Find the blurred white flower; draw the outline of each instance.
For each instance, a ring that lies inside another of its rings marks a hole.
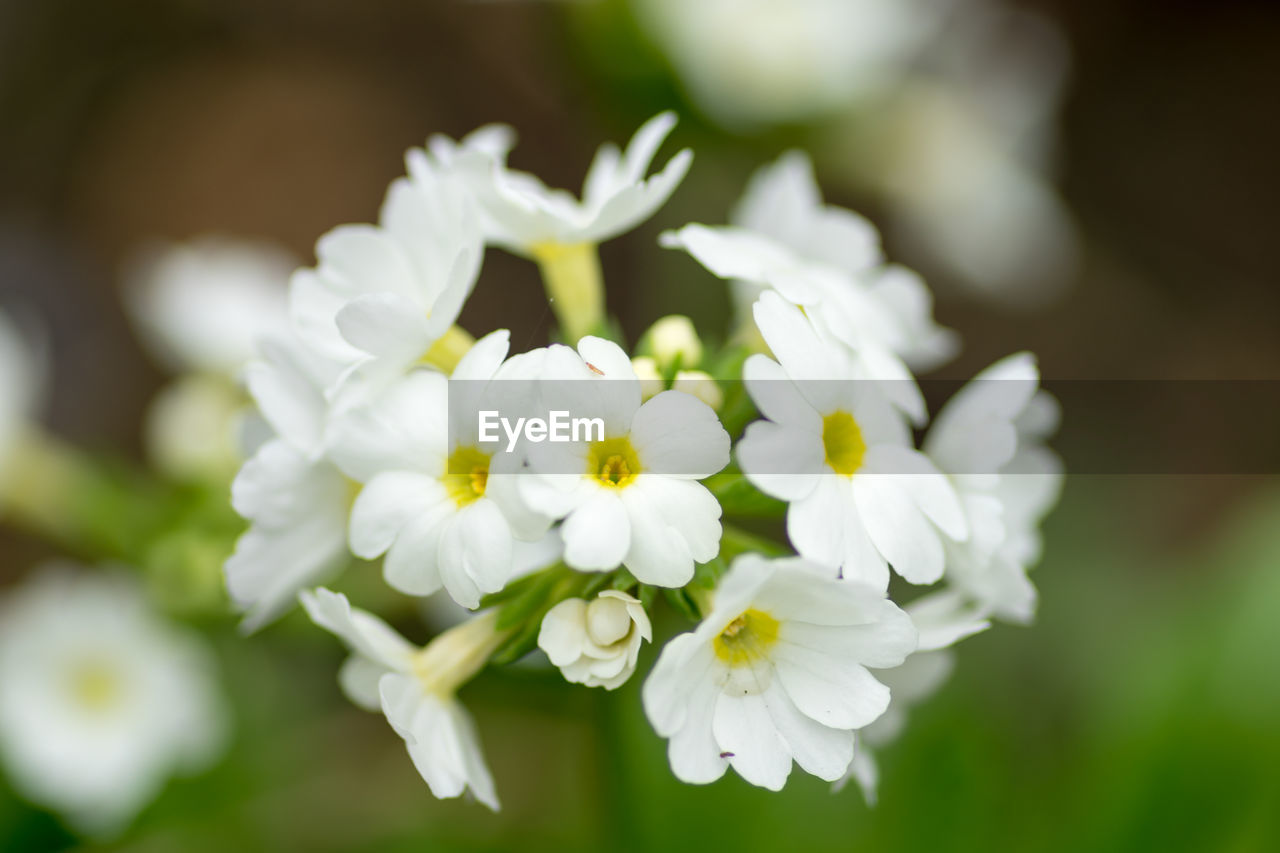
[[[537,643],[568,681],[611,690],[621,686],[634,672],[642,642],[652,640],[651,624],[642,604],[632,596],[616,590],[604,590],[590,603],[580,598],[565,599],[549,610],[542,621]]]
[[[257,355],[258,340],[283,334],[287,328],[286,285],[298,262],[289,252],[267,243],[208,236],[185,243],[160,244],[143,251],[125,270],[125,305],[142,340],[151,354],[173,373],[206,372],[233,378]]]
[[[834,572],[798,558],[768,561],[754,554],[738,557],[718,585],[711,610],[694,632],[676,637],[665,646],[642,690],[646,714],[659,735],[670,739],[668,754],[675,776],[687,782],[703,784],[718,779],[729,765],[750,783],[776,791],[784,786],[794,760],[805,771],[832,782],[843,777],[854,754],[854,731],[872,723],[889,707],[890,692],[867,669],[899,666],[916,647],[916,632],[908,616],[885,597],[883,591],[855,581],[837,579]]]
[[[321,389],[326,369],[295,342],[276,341],[264,343],[264,358],[246,368],[246,380],[251,394],[274,433],[241,468],[232,484],[232,507],[251,523],[224,567],[229,591],[236,606],[246,612],[242,628],[254,631],[294,605],[298,591],[326,579],[346,561],[345,531],[352,488],[337,467],[325,456],[324,431],[329,412]]]
[[[526,508],[516,494],[517,459],[471,442],[479,407],[461,405],[469,392],[482,393],[499,372],[508,349],[508,333],[501,329],[480,340],[460,361],[449,380],[439,373],[419,370],[407,375],[376,401],[341,415],[329,426],[329,456],[354,480],[365,483],[352,508],[348,545],[359,558],[374,559],[385,554],[383,575],[391,586],[411,595],[428,595],[443,587],[459,605],[476,608],[482,595],[502,589],[515,573],[515,543],[540,540],[550,525],[549,517]]]
[[[1036,592],[1025,572],[1039,558],[1039,523],[1056,501],[1061,481],[1061,462],[1043,443],[1056,423],[1056,403],[1038,387],[1039,376],[1033,355],[1022,352],[999,361],[976,376],[947,403],[934,420],[924,443],[924,452],[949,476],[959,495],[973,535],[967,542],[947,544],[947,579],[951,588],[930,595],[934,609],[962,613],[971,610],[984,617],[990,615],[1016,622],[1029,622],[1035,612]]]
[[[97,836],[118,832],[157,795],[171,774],[200,771],[216,758],[225,740],[227,720],[215,680],[213,658],[195,635],[171,626],[149,611],[137,584],[130,577],[105,570],[92,574],[72,566],[54,564],[38,569],[29,580],[9,592],[0,605],[0,749],[13,786],[21,795],[61,813],[76,830]]]
[[[259,341],[288,332],[286,288],[290,274],[299,264],[287,251],[267,243],[219,237],[207,237],[184,243],[155,244],[141,253],[125,268],[125,304],[136,331],[152,356],[178,377],[160,391],[147,412],[144,434],[148,454],[157,468],[176,478],[226,482],[253,448],[246,446],[246,435],[259,426],[239,386],[245,366],[258,355]]]
[[[760,331],[778,361],[754,354],[743,367],[747,390],[766,419],[750,424],[736,452],[744,474],[765,493],[788,502],[787,533],[798,553],[820,563],[842,568],[845,577],[856,578],[883,590],[888,584],[890,567],[908,581],[919,584],[935,583],[944,573],[944,538],[965,541],[970,531],[953,486],[928,458],[914,449],[909,429],[882,393],[883,382],[860,380],[842,349],[824,340],[801,311],[774,293],[764,293],[754,309]]]
[[[730,127],[807,121],[833,111],[891,84],[943,22],[943,13],[951,4],[940,0],[633,0],[638,19],[668,56],[693,100],[712,118]]]
[[[721,470],[729,461],[729,437],[710,406],[690,395],[675,390],[660,393],[642,404],[640,383],[625,352],[613,343],[593,336],[581,339],[576,353],[564,345],[545,349],[547,379],[565,380],[549,384],[560,399],[547,407],[603,420],[603,440],[540,444],[530,449],[531,476],[521,477],[519,485],[527,503],[566,520],[561,528],[567,565],[586,571],[604,571],[625,565],[640,582],[672,587],[682,586],[692,578],[695,562],[705,562],[717,555],[721,533],[719,503],[699,481]]]
[[[302,604],[314,622],[342,639],[354,652],[341,669],[340,680],[344,692],[356,704],[368,710],[381,710],[394,730],[405,740],[411,760],[436,798],[456,798],[469,789],[477,800],[496,811],[499,807],[493,781],[482,754],[473,721],[454,694],[460,685],[471,678],[484,664],[504,636],[494,630],[497,612],[487,611],[443,633],[424,648],[415,647],[377,617],[362,610],[352,608],[344,595],[321,588],[301,594]]]
[[[396,180],[389,189],[377,225],[342,225],[322,237],[317,244],[318,267],[296,271],[290,283],[289,298],[294,329],[305,344],[336,367],[326,387],[330,397],[345,388],[357,399],[369,399],[422,360],[435,344],[445,338],[475,284],[484,250],[474,203],[458,179],[428,175],[418,181]]]
[[[612,143],[601,146],[587,174],[580,200],[565,190],[549,188],[533,175],[508,168],[505,161],[515,139],[510,127],[486,126],[457,143],[442,136],[432,137],[426,149],[412,149],[407,156],[407,166],[415,181],[428,185],[442,173],[463,176],[480,205],[486,241],[520,255],[539,257],[562,247],[599,243],[632,229],[649,218],[670,197],[688,170],[693,154],[687,149],[678,152],[657,175],[645,177],[655,154],[676,123],[675,113],[665,112],[652,119],[638,130],[623,153]]]

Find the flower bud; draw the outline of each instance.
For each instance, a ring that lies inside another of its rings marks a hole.
[[[544,617],[537,643],[570,682],[613,689],[624,683],[634,670],[642,642],[652,638],[650,621],[641,603],[631,596],[616,590],[605,590],[591,603],[579,598],[566,599],[557,604]]]
[[[665,369],[676,363],[676,358],[680,359],[680,366],[687,368],[697,367],[702,357],[702,345],[692,322],[688,317],[681,315],[670,315],[662,318],[652,325],[646,334],[650,350],[657,365]]]

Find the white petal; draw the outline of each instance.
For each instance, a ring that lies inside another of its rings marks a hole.
[[[351,607],[345,596],[322,587],[311,591],[305,591],[300,594],[300,600],[312,621],[339,637],[354,651],[372,661],[393,670],[402,671],[408,668],[411,656],[416,649],[381,619],[365,611]]]
[[[418,473],[399,471],[390,471],[376,476],[363,488],[353,504],[349,528],[349,546],[355,555],[365,559],[373,559],[386,552],[402,528],[411,521],[432,512],[434,508],[450,500],[444,488],[437,480]]]
[[[797,708],[810,718],[826,726],[848,730],[860,728],[871,723],[888,709],[890,690],[879,682],[862,666],[838,655],[779,641],[773,651],[779,679]]]
[[[717,699],[713,720],[713,731],[717,743],[724,752],[732,753],[727,759],[735,771],[751,784],[777,791],[782,789],[791,770],[792,758],[789,747],[777,731],[763,697],[758,694],[735,696],[723,694]]]
[[[565,545],[565,561],[572,567],[583,570],[605,570],[614,568],[621,564],[630,546],[631,534],[629,519],[621,499],[615,494],[602,487],[567,517],[561,529]]]
[[[645,471],[663,475],[703,479],[723,469],[729,462],[730,438],[713,410],[703,402],[686,393],[670,390],[658,394],[640,406],[631,423],[631,441]]]

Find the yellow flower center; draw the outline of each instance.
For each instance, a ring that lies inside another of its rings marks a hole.
[[[443,479],[447,492],[459,508],[466,506],[484,495],[487,485],[491,457],[472,447],[459,447],[448,459],[446,473]]]
[[[122,692],[119,674],[107,664],[90,661],[79,665],[71,675],[70,684],[71,693],[75,702],[83,708],[90,711],[102,711],[115,704]]]
[[[754,609],[748,609],[728,624],[713,641],[713,648],[717,657],[732,667],[745,666],[767,657],[768,651],[778,639],[779,622],[767,613]]]
[[[637,454],[626,437],[593,442],[588,453],[587,472],[590,476],[594,476],[602,485],[612,488],[624,488],[632,482],[641,470]]]
[[[860,427],[849,412],[837,411],[823,418],[823,441],[826,464],[838,474],[849,476],[855,473],[862,465],[867,448]]]

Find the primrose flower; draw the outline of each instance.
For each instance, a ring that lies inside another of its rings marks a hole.
[[[370,560],[385,554],[384,574],[390,586],[412,595],[429,595],[443,586],[458,604],[476,608],[482,595],[500,590],[515,572],[515,542],[535,542],[546,533],[551,519],[527,508],[517,497],[514,482],[520,459],[474,441],[477,406],[459,405],[471,391],[482,393],[488,387],[507,389],[508,383],[494,382],[508,350],[508,333],[502,329],[483,338],[460,361],[449,380],[435,372],[420,370],[408,374],[379,399],[335,419],[329,429],[329,454],[351,478],[365,484],[352,508],[348,540],[352,553]],[[461,391],[450,394],[450,383]]]
[[[719,503],[699,481],[721,470],[729,462],[729,438],[713,410],[700,400],[679,391],[664,391],[641,404],[641,387],[626,354],[615,343],[586,336],[575,351],[558,345],[545,351],[547,381],[541,384],[555,401],[547,407],[600,417],[603,438],[537,446],[529,451],[531,475],[522,477],[519,484],[525,501],[565,520],[560,530],[565,544],[564,560],[570,567],[586,571],[602,571],[625,566],[640,582],[673,587],[689,582],[696,562],[710,561],[718,552],[721,533]]]
[[[442,172],[460,175],[467,181],[480,205],[486,241],[520,255],[545,258],[583,244],[597,244],[632,229],[650,217],[672,194],[687,172],[693,155],[687,148],[674,156],[658,174],[645,178],[655,154],[676,123],[675,113],[665,112],[653,118],[638,130],[623,153],[610,143],[600,147],[585,179],[581,200],[562,190],[548,188],[536,176],[508,168],[505,161],[515,135],[507,128],[487,127],[458,143],[438,136],[431,139],[426,150],[412,149],[407,156],[408,170],[415,180],[427,182]]]
[[[884,265],[879,233],[868,220],[844,208],[824,204],[810,158],[801,151],[790,151],[755,172],[731,217],[732,224],[767,237],[808,263],[844,272],[849,280],[834,299],[851,316],[838,318],[836,329],[847,342],[874,341],[904,359],[914,369],[925,370],[949,360],[958,348],[958,334],[935,324],[932,315],[933,297],[919,275],[897,264]],[[734,283],[735,290],[758,291],[759,285],[739,281]]]
[[[246,383],[261,413],[275,434],[257,449],[232,482],[232,508],[251,522],[224,567],[229,591],[235,605],[246,613],[242,628],[254,631],[291,607],[300,589],[313,585],[335,573],[346,559],[344,533],[352,489],[337,467],[325,456],[324,433],[329,411],[321,387],[328,368],[294,341],[265,342],[263,359],[246,368]]]
[[[538,637],[538,645],[568,681],[592,687],[601,686],[611,690],[621,686],[634,671],[642,642],[652,640],[651,624],[642,604],[633,597],[617,590],[604,590],[591,603],[579,598],[565,599],[550,609],[543,619]]]
[[[704,784],[718,779],[729,765],[751,784],[775,790],[783,788],[794,760],[804,771],[832,782],[843,777],[854,755],[854,731],[875,722],[888,707],[891,693],[867,669],[899,666],[916,647],[916,632],[909,617],[885,597],[883,591],[855,581],[837,579],[833,572],[797,557],[769,561],[755,554],[738,557],[717,586],[710,610],[695,631],[675,637],[664,648],[643,688],[644,710],[658,734],[670,739],[668,753],[674,774],[685,782]]]
[[[60,812],[71,826],[92,836],[119,833],[158,793],[172,774],[200,771],[217,757],[226,733],[225,713],[215,682],[213,658],[195,635],[167,624],[149,611],[138,586],[129,576],[101,569],[91,574],[70,565],[54,564],[38,569],[0,602],[0,751],[14,789],[24,797]]]
[[[841,349],[824,340],[802,312],[773,293],[763,294],[754,311],[761,333],[779,361],[755,354],[743,369],[748,391],[767,420],[751,423],[736,452],[744,474],[765,493],[788,502],[787,534],[800,554],[817,562],[842,568],[845,575],[884,589],[889,580],[889,565],[910,583],[935,583],[944,573],[944,537],[963,542],[968,538],[967,522],[952,484],[926,456],[913,449],[909,429],[881,394],[882,382],[860,381]]]
[[[331,397],[341,389],[360,399],[372,397],[420,361],[436,355],[447,365],[465,337],[451,328],[475,284],[484,250],[473,200],[457,179],[432,176],[416,182],[401,178],[392,184],[382,207],[379,225],[342,225],[322,237],[315,246],[319,264],[315,269],[297,271],[290,282],[290,306],[296,333],[309,348],[336,366],[326,388]]]
[[[493,781],[483,757],[473,721],[455,697],[456,689],[472,677],[483,665],[505,636],[494,629],[497,613],[489,610],[443,633],[424,648],[415,647],[376,616],[352,607],[343,595],[321,588],[300,594],[302,603],[313,622],[342,639],[354,653],[341,668],[340,683],[348,698],[366,710],[381,710],[394,730],[404,739],[413,764],[437,798],[455,798],[469,790],[476,799],[496,812],[499,807]]]

